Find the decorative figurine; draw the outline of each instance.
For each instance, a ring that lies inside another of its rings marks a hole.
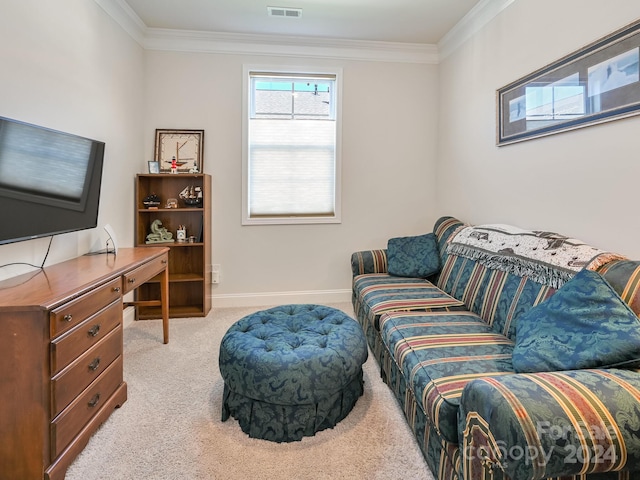
[[[162,222],[157,219],[152,222],[150,227],[151,233],[146,236],[146,244],[174,242],[173,235],[172,233],[162,226]]]
[[[159,196],[154,193],[152,193],[144,198],[143,200],[143,204],[149,209],[157,209],[161,203],[160,200]]]
[[[185,242],[186,240],[186,229],[185,225],[179,225],[177,230],[176,233],[176,238],[178,242]]]
[[[202,202],[203,197],[202,194],[202,188],[199,186],[187,186],[179,193],[179,197],[189,206],[199,206]]]

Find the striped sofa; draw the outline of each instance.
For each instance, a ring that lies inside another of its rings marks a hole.
[[[395,276],[388,273],[387,249],[356,252],[351,257],[353,276],[353,307],[371,349],[380,366],[382,377],[395,394],[431,471],[440,480],[492,478],[497,479],[587,478],[600,479],[640,478],[640,369],[599,368],[532,373],[516,373],[512,361],[519,316],[550,298],[559,290],[527,277],[495,269],[468,258],[447,252],[449,243],[465,225],[453,217],[441,217],[434,226],[440,269],[428,278]],[[613,259],[597,270],[637,315],[640,311],[640,262]]]

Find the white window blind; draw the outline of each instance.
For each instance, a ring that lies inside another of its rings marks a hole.
[[[337,190],[338,181],[337,120],[337,74],[298,74],[249,71],[246,177],[246,223],[308,223],[313,220],[326,221],[339,221],[339,210]]]

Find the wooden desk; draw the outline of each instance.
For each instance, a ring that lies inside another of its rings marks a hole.
[[[157,301],[162,310],[164,343],[168,343],[168,247],[140,247],[119,249],[117,257],[111,254],[83,256],[0,282],[0,396],[2,403],[0,414],[0,479],[38,479],[63,480],[69,465],[85,446],[92,434],[127,397],[127,389],[123,377],[122,308],[124,295],[159,274],[161,286],[161,299]]]

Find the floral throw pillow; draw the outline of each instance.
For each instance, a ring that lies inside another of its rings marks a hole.
[[[582,270],[566,283],[548,300],[532,308],[517,319],[516,340],[512,360],[515,372],[534,372],[615,367],[640,367],[640,320],[603,277],[598,273],[588,270]]]
[[[388,270],[389,274],[397,276],[425,278],[437,272],[440,268],[440,258],[435,235],[430,233],[425,235],[393,238],[388,240],[387,250]]]

